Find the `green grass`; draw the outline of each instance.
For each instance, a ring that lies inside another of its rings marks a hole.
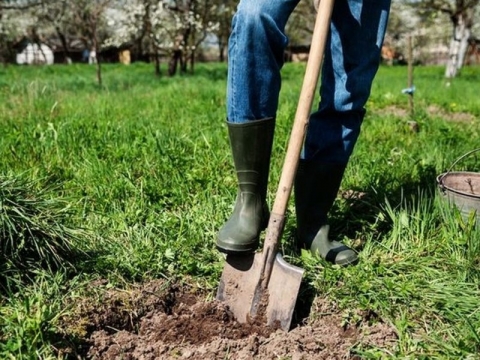
[[[22,359],[55,357],[56,335],[61,333],[58,318],[65,312],[64,299],[79,293],[88,279],[105,278],[114,285],[161,277],[190,280],[213,293],[223,266],[222,257],[215,249],[215,234],[232,209],[236,188],[225,124],[225,64],[199,64],[195,76],[154,78],[151,64],[104,65],[104,87],[100,89],[95,82],[95,68],[83,65],[44,67],[10,67],[0,69],[0,166],[2,232],[11,229],[2,240],[2,256],[6,257],[5,240],[20,241],[22,236],[31,244],[55,244],[43,258],[75,266],[49,268],[41,261],[32,261],[26,279],[20,262],[10,261],[8,270],[2,267],[0,309],[0,358]],[[407,82],[407,67],[382,67],[372,90],[363,131],[342,183],[342,190],[362,194],[358,200],[339,198],[331,214],[332,233],[361,250],[359,266],[343,269],[294,251],[292,239],[295,224],[293,203],[289,205],[282,249],[290,261],[307,269],[305,279],[310,294],[325,294],[338,303],[344,314],[345,323],[359,321],[359,312],[368,310],[395,327],[399,336],[398,347],[392,354],[360,345],[354,350],[366,358],[475,358],[480,350],[480,235],[473,222],[446,207],[437,194],[435,178],[463,154],[478,147],[480,107],[478,94],[479,68],[465,68],[460,77],[446,85],[442,67],[415,67],[415,114],[409,114],[408,97],[401,93]],[[285,65],[268,198],[273,199],[296,106],[304,68],[302,64]],[[455,165],[457,170],[479,171],[478,153]],[[4,199],[14,200],[24,217],[9,213]],[[27,235],[32,226],[45,236],[37,238]],[[407,121],[417,121],[420,131],[412,133]],[[461,121],[455,120],[460,112],[470,115]],[[63,250],[76,250],[81,256]]]

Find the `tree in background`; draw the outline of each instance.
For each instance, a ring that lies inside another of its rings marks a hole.
[[[79,36],[87,43],[91,46],[91,51],[95,51],[97,80],[100,87],[102,84],[101,57],[99,56],[104,40],[109,35],[105,32],[107,19],[106,14],[112,0],[72,0],[69,2],[71,14],[73,15],[71,24],[78,29]]]
[[[32,42],[41,40],[62,50],[67,63],[74,44],[81,41],[86,49],[93,49],[97,55],[111,45],[130,48],[135,58],[152,61],[155,65],[155,74],[160,75],[160,60],[166,57],[168,62],[168,74],[173,75],[179,72],[193,71],[198,54],[207,42],[217,47],[220,61],[224,61],[231,29],[231,22],[239,0],[36,0],[0,0],[0,62],[14,61],[14,50],[12,46],[24,36]],[[393,0],[386,44],[405,54],[405,40],[413,34],[415,47],[415,60],[422,62],[440,58],[432,50],[446,54],[445,48],[449,43],[449,54],[445,77],[455,77],[464,63],[468,44],[473,42],[475,27],[480,31],[479,23],[474,21],[479,16],[480,0]],[[309,46],[314,25],[315,13],[312,1],[301,1],[292,15],[286,29],[290,46]],[[97,62],[97,77],[101,84],[101,65]]]
[[[30,9],[39,5],[39,1],[27,0],[0,0],[0,61],[5,65],[14,58],[14,51],[13,46],[22,34],[22,28],[31,28],[34,23],[33,19],[25,19],[20,16],[22,13]]]
[[[8,12],[4,11],[4,9],[0,7],[0,60],[5,67],[7,65],[8,61],[12,56],[12,46],[13,41],[17,36],[17,31],[18,27],[15,23],[16,16],[14,16],[12,11]]]
[[[312,1],[301,1],[297,6],[291,16],[287,24],[286,30],[289,40],[289,45],[308,45],[310,44],[315,24],[316,12]]]
[[[212,30],[212,34],[216,37],[220,62],[224,62],[226,59],[226,57],[228,42],[231,30],[231,24],[232,18],[235,12],[238,1],[232,0],[228,0],[224,1],[216,1],[216,4],[212,7],[211,12],[213,16],[213,21],[218,25]]]
[[[22,33],[35,43],[42,41],[56,35],[62,44],[65,60],[69,62],[69,37],[84,42],[85,47],[99,54],[103,43],[108,34],[106,29],[107,11],[114,0],[14,0],[10,1],[0,0],[0,14],[2,14],[2,23],[0,31],[6,32],[7,19],[13,21],[18,30],[17,37]],[[97,83],[102,84],[101,64],[100,57],[96,55]],[[1,39],[0,46],[6,41]]]
[[[115,18],[110,18],[109,26],[116,30],[107,41],[108,44],[113,44],[117,46],[128,43],[134,44],[143,51],[146,51],[155,58],[155,73],[160,76],[160,56],[165,55],[170,58],[168,72],[171,77],[179,70],[186,73],[188,64],[190,64],[190,71],[193,72],[197,47],[205,40],[208,34],[215,30],[216,26],[213,15],[212,6],[214,5],[212,0],[136,0],[126,2],[116,8]]]
[[[162,1],[154,0],[135,0],[115,4],[114,11],[109,18],[108,24],[110,28],[115,29],[106,41],[106,45],[113,45],[119,47],[123,45],[129,44],[136,48],[137,55],[141,56],[145,53],[153,58],[155,66],[155,74],[160,77],[160,57],[162,49],[169,46],[169,39],[167,25],[168,20],[164,5]]]
[[[57,36],[62,46],[64,62],[70,64],[69,37],[76,38],[76,28],[72,26],[72,15],[70,12],[70,5],[68,0],[39,0],[40,4],[31,14],[37,19],[37,27],[41,27],[45,28],[52,27],[51,33]]]
[[[176,25],[175,32],[170,34],[174,36],[174,46],[171,58],[169,64],[169,76],[175,75],[179,64],[181,73],[186,73],[188,65],[190,65],[190,72],[193,73],[196,59],[196,55],[198,47],[206,39],[207,35],[212,33],[218,26],[215,17],[215,7],[219,1],[209,0],[171,0],[166,2],[169,14]]]
[[[398,1],[393,1],[391,7],[391,9],[385,41],[385,45],[391,48],[398,53],[403,53],[405,49],[404,39],[413,33],[420,27],[420,18],[415,14],[415,10],[410,6],[404,2]]]
[[[452,32],[449,49],[449,58],[446,66],[445,77],[450,78],[454,78],[460,71],[464,63],[468,45],[472,35],[472,29],[474,25],[474,17],[475,11],[478,11],[478,7],[480,0],[432,0],[410,1],[408,2],[417,9],[421,17],[435,17],[443,15],[448,16],[452,25]]]

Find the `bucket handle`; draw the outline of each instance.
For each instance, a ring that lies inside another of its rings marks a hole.
[[[440,177],[439,176],[438,182],[442,189],[443,190],[444,190],[443,181],[442,181],[445,176],[448,175],[457,163],[462,160],[466,157],[476,152],[480,151],[480,148],[476,148],[476,149],[469,151],[461,156],[455,160],[448,170]]]

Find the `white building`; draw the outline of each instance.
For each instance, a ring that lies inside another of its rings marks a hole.
[[[17,53],[16,60],[17,64],[47,64],[49,65],[54,63],[54,57],[53,52],[47,45],[43,44],[39,45],[35,43],[28,43],[26,47],[19,53]]]

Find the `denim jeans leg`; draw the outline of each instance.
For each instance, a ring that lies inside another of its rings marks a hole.
[[[325,52],[320,93],[321,99],[317,111],[311,115],[304,148],[302,152],[302,158],[306,160],[343,164],[347,163],[357,140],[365,113],[365,105],[370,94],[372,83],[379,66],[382,45],[386,29],[390,6],[390,0],[347,0],[336,1],[333,12],[330,35]]]
[[[232,30],[229,41],[228,52],[227,114],[227,121],[237,123],[244,123],[249,121],[275,117],[278,105],[278,100],[281,83],[280,71],[284,61],[284,51],[288,41],[285,31],[286,21],[300,0],[241,0],[232,21]]]

